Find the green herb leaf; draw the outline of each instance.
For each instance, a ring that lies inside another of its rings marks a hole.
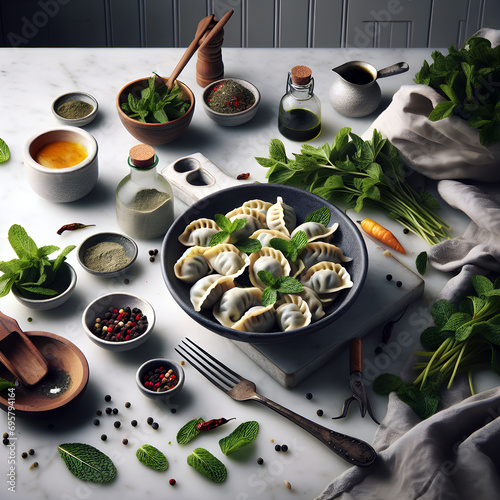
[[[257,437],[259,426],[258,422],[254,421],[249,421],[241,424],[230,434],[219,441],[219,445],[222,452],[226,455],[228,455],[252,443]]]
[[[164,454],[159,450],[153,446],[148,444],[144,444],[137,450],[136,455],[137,459],[142,463],[147,466],[157,471],[164,471],[168,469],[168,461]]]
[[[307,215],[304,222],[317,222],[322,224],[325,226],[327,226],[330,220],[331,216],[330,210],[326,207],[321,207],[321,208]]]
[[[270,143],[269,150],[269,157],[277,161],[286,163],[287,161],[286,153],[285,148],[282,141],[278,139],[272,139]]]
[[[223,230],[212,235],[211,240],[210,238],[209,246],[215,246],[219,244],[223,243],[229,238],[230,234],[228,231]]]
[[[388,373],[378,376],[374,381],[372,387],[373,391],[377,394],[382,395],[388,395],[390,392],[397,391],[405,384],[399,376]]]
[[[426,271],[427,266],[428,258],[427,252],[424,251],[419,253],[416,259],[416,268],[418,272],[422,275],[424,275]]]
[[[258,239],[252,238],[246,237],[248,238],[243,238],[235,242],[234,244],[241,252],[249,254],[250,253],[256,252],[262,249],[262,245]]]
[[[196,448],[187,458],[187,464],[216,483],[221,483],[227,478],[227,471],[225,465],[208,451],[202,448]]]
[[[259,270],[257,274],[260,279],[264,284],[268,286],[272,286],[275,285],[276,281],[274,277],[269,271],[265,270]]]
[[[183,445],[187,444],[193,440],[200,432],[197,426],[199,423],[204,422],[204,419],[200,417],[200,418],[191,420],[184,425],[178,432],[176,438],[178,444]]]
[[[8,146],[5,142],[5,141],[0,138],[0,163],[3,163],[9,160],[10,156],[10,151]]]
[[[0,377],[0,391],[5,390],[3,389],[15,387],[15,384],[5,379]]]
[[[101,483],[108,482],[115,478],[116,474],[116,469],[110,458],[99,450],[90,445],[82,443],[67,443],[58,446],[58,450],[61,457],[70,471],[79,479]]]
[[[279,292],[284,293],[299,293],[303,291],[303,285],[296,279],[292,277],[288,276],[279,276],[276,281],[276,287]]]
[[[278,297],[278,293],[276,289],[275,289],[270,286],[268,286],[263,290],[261,298],[261,302],[264,307],[268,307],[276,302]]]

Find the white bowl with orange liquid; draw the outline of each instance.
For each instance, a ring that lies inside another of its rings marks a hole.
[[[95,138],[89,133],[77,127],[67,126],[61,127],[44,131],[34,136],[26,143],[24,151],[24,162],[29,183],[32,189],[40,196],[50,201],[57,202],[71,202],[80,199],[89,194],[96,184],[98,176],[98,147]]]

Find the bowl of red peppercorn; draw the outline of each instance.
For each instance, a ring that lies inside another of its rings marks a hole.
[[[260,91],[251,83],[244,80],[233,78],[227,78],[209,84],[203,91],[202,105],[207,115],[214,121],[220,125],[225,126],[239,126],[249,121],[255,116],[260,100]]]
[[[150,335],[155,323],[155,311],[149,302],[135,295],[126,293],[110,293],[96,299],[88,305],[83,314],[82,323],[89,339],[99,346],[108,350],[119,352],[133,349],[144,343]]]
[[[171,360],[162,358],[148,360],[140,366],[136,374],[136,380],[139,390],[146,396],[152,399],[166,400],[176,396],[182,389],[185,377],[183,368],[177,363]]]

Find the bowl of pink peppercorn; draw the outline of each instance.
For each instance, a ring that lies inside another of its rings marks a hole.
[[[146,396],[152,399],[165,400],[170,399],[178,394],[182,389],[185,377],[183,367],[174,361],[163,358],[156,358],[145,362],[138,369],[136,375],[136,382],[140,391]]]
[[[150,303],[144,299],[133,294],[116,292],[104,295],[96,299],[88,305],[83,314],[82,321],[85,331],[90,340],[102,348],[117,352],[133,349],[144,343],[149,338],[155,323],[155,312]]]

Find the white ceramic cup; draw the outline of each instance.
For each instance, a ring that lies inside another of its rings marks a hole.
[[[67,126],[62,126],[57,128],[44,131],[32,137],[26,144],[24,150],[24,163],[29,183],[32,189],[40,196],[50,201],[57,202],[71,202],[80,199],[89,193],[95,186],[98,176],[98,147],[95,138],[89,133],[77,127]],[[71,167],[60,169],[54,169],[43,166],[35,161],[34,157],[41,147],[53,141],[70,141],[78,143],[86,149],[88,156],[80,163]]]

